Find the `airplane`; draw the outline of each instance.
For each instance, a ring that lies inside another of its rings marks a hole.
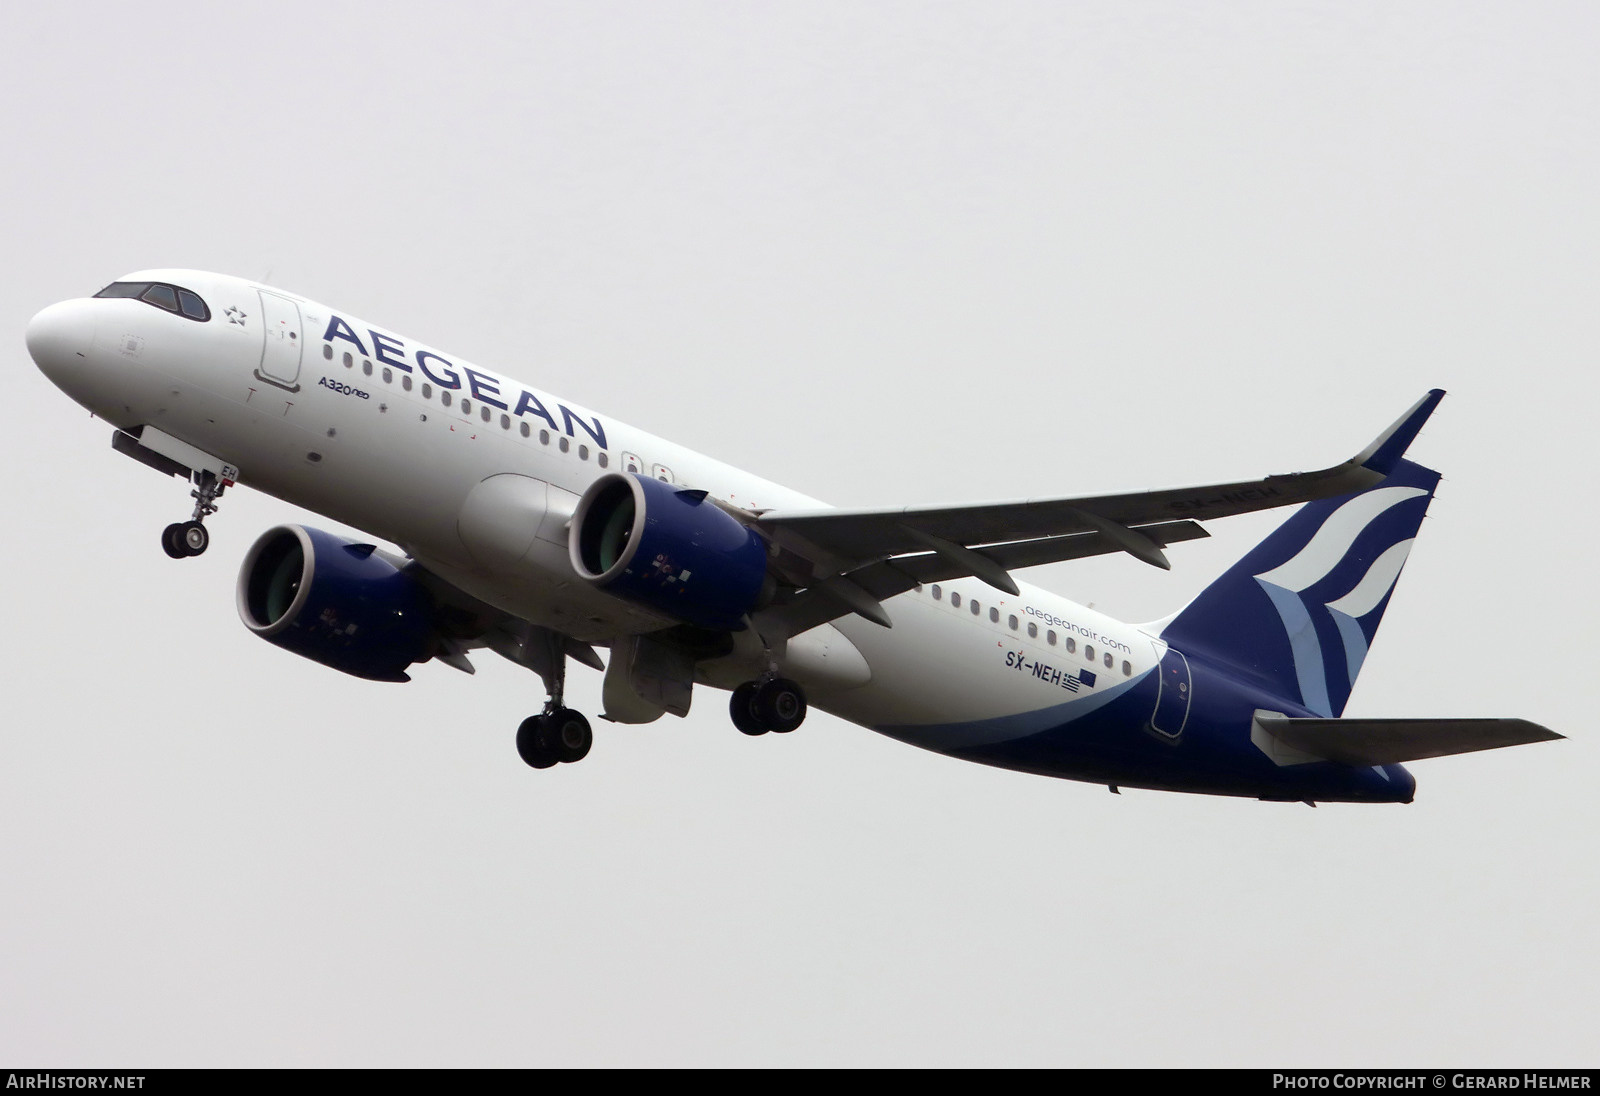
[[[471,653],[486,649],[538,674],[548,699],[515,733],[520,758],[538,770],[583,759],[594,742],[589,720],[564,704],[568,660],[603,671],[601,718],[626,725],[687,714],[697,687],[730,690],[730,722],[747,736],[794,732],[812,706],[914,746],[994,767],[1106,785],[1300,802],[1412,802],[1416,784],[1404,761],[1564,737],[1524,719],[1350,719],[1341,717],[1440,477],[1404,455],[1445,393],[1433,389],[1352,459],[1318,470],[1230,483],[1132,493],[938,506],[838,509],[342,311],[258,282],[201,271],[161,268],[130,273],[90,296],[49,305],[30,320],[25,341],[36,366],[68,396],[113,426],[112,448],[190,486],[192,516],[163,530],[162,548],[178,560],[207,550],[210,518],[227,488],[243,484],[351,526],[400,551],[291,523],[266,530],[244,554],[236,603],[245,627],[272,644],[358,678],[399,683],[429,660],[472,674]],[[1014,570],[1117,551],[1166,569],[1168,547],[1208,535],[1201,521],[1298,504],[1292,516],[1178,612],[1153,624],[1128,624],[1012,578]]]

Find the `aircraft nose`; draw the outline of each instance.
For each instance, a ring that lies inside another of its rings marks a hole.
[[[82,315],[79,302],[67,301],[52,305],[38,312],[29,322],[26,333],[26,343],[29,353],[41,371],[58,383],[75,373],[86,363],[92,332]]]

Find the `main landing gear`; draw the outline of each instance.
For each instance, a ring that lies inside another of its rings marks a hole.
[[[161,536],[162,547],[169,556],[176,559],[201,555],[209,545],[209,533],[203,523],[204,519],[218,509],[215,501],[233,481],[232,477],[224,479],[209,471],[200,471],[196,487],[190,494],[197,501],[191,521],[172,524],[166,527]]]
[[[551,706],[542,714],[528,717],[519,726],[516,737],[516,747],[525,764],[537,769],[548,768],[562,762],[576,762],[587,755],[592,745],[592,730],[583,714],[571,709]]]
[[[541,769],[581,760],[589,753],[593,740],[590,724],[582,714],[563,705],[566,656],[565,637],[548,631],[548,672],[542,670],[550,696],[542,713],[527,718],[519,725],[516,736],[516,748],[523,761],[532,768]]]
[[[747,682],[733,691],[730,703],[730,716],[735,726],[744,734],[754,736],[769,732],[786,733],[793,731],[805,720],[807,705],[803,691],[797,683],[781,677],[772,677],[763,680]]]

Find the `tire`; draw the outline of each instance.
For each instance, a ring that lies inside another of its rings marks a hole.
[[[516,745],[518,753],[526,764],[537,769],[553,767],[560,759],[546,720],[541,716],[530,716],[519,725],[516,737]]]
[[[560,709],[547,720],[551,730],[551,742],[555,752],[561,762],[570,763],[581,760],[589,753],[593,739],[591,728],[585,717],[580,713],[570,709]]]
[[[730,717],[735,727],[745,735],[756,736],[766,733],[768,728],[756,713],[755,700],[759,687],[757,682],[748,682],[737,687],[733,692],[730,701]]]
[[[174,523],[166,527],[161,534],[161,540],[162,548],[169,557],[176,559],[188,558],[188,552],[182,540],[182,523]]]
[[[799,727],[806,717],[807,705],[803,692],[798,684],[787,679],[778,678],[759,686],[753,705],[754,713],[766,727],[776,733],[788,733]]]

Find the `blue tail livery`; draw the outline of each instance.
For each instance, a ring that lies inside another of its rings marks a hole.
[[[1202,661],[1321,717],[1341,715],[1440,479],[1438,473],[1402,459],[1379,485],[1357,494],[1308,503],[1212,584],[1166,626],[1161,637],[1193,661]]]

